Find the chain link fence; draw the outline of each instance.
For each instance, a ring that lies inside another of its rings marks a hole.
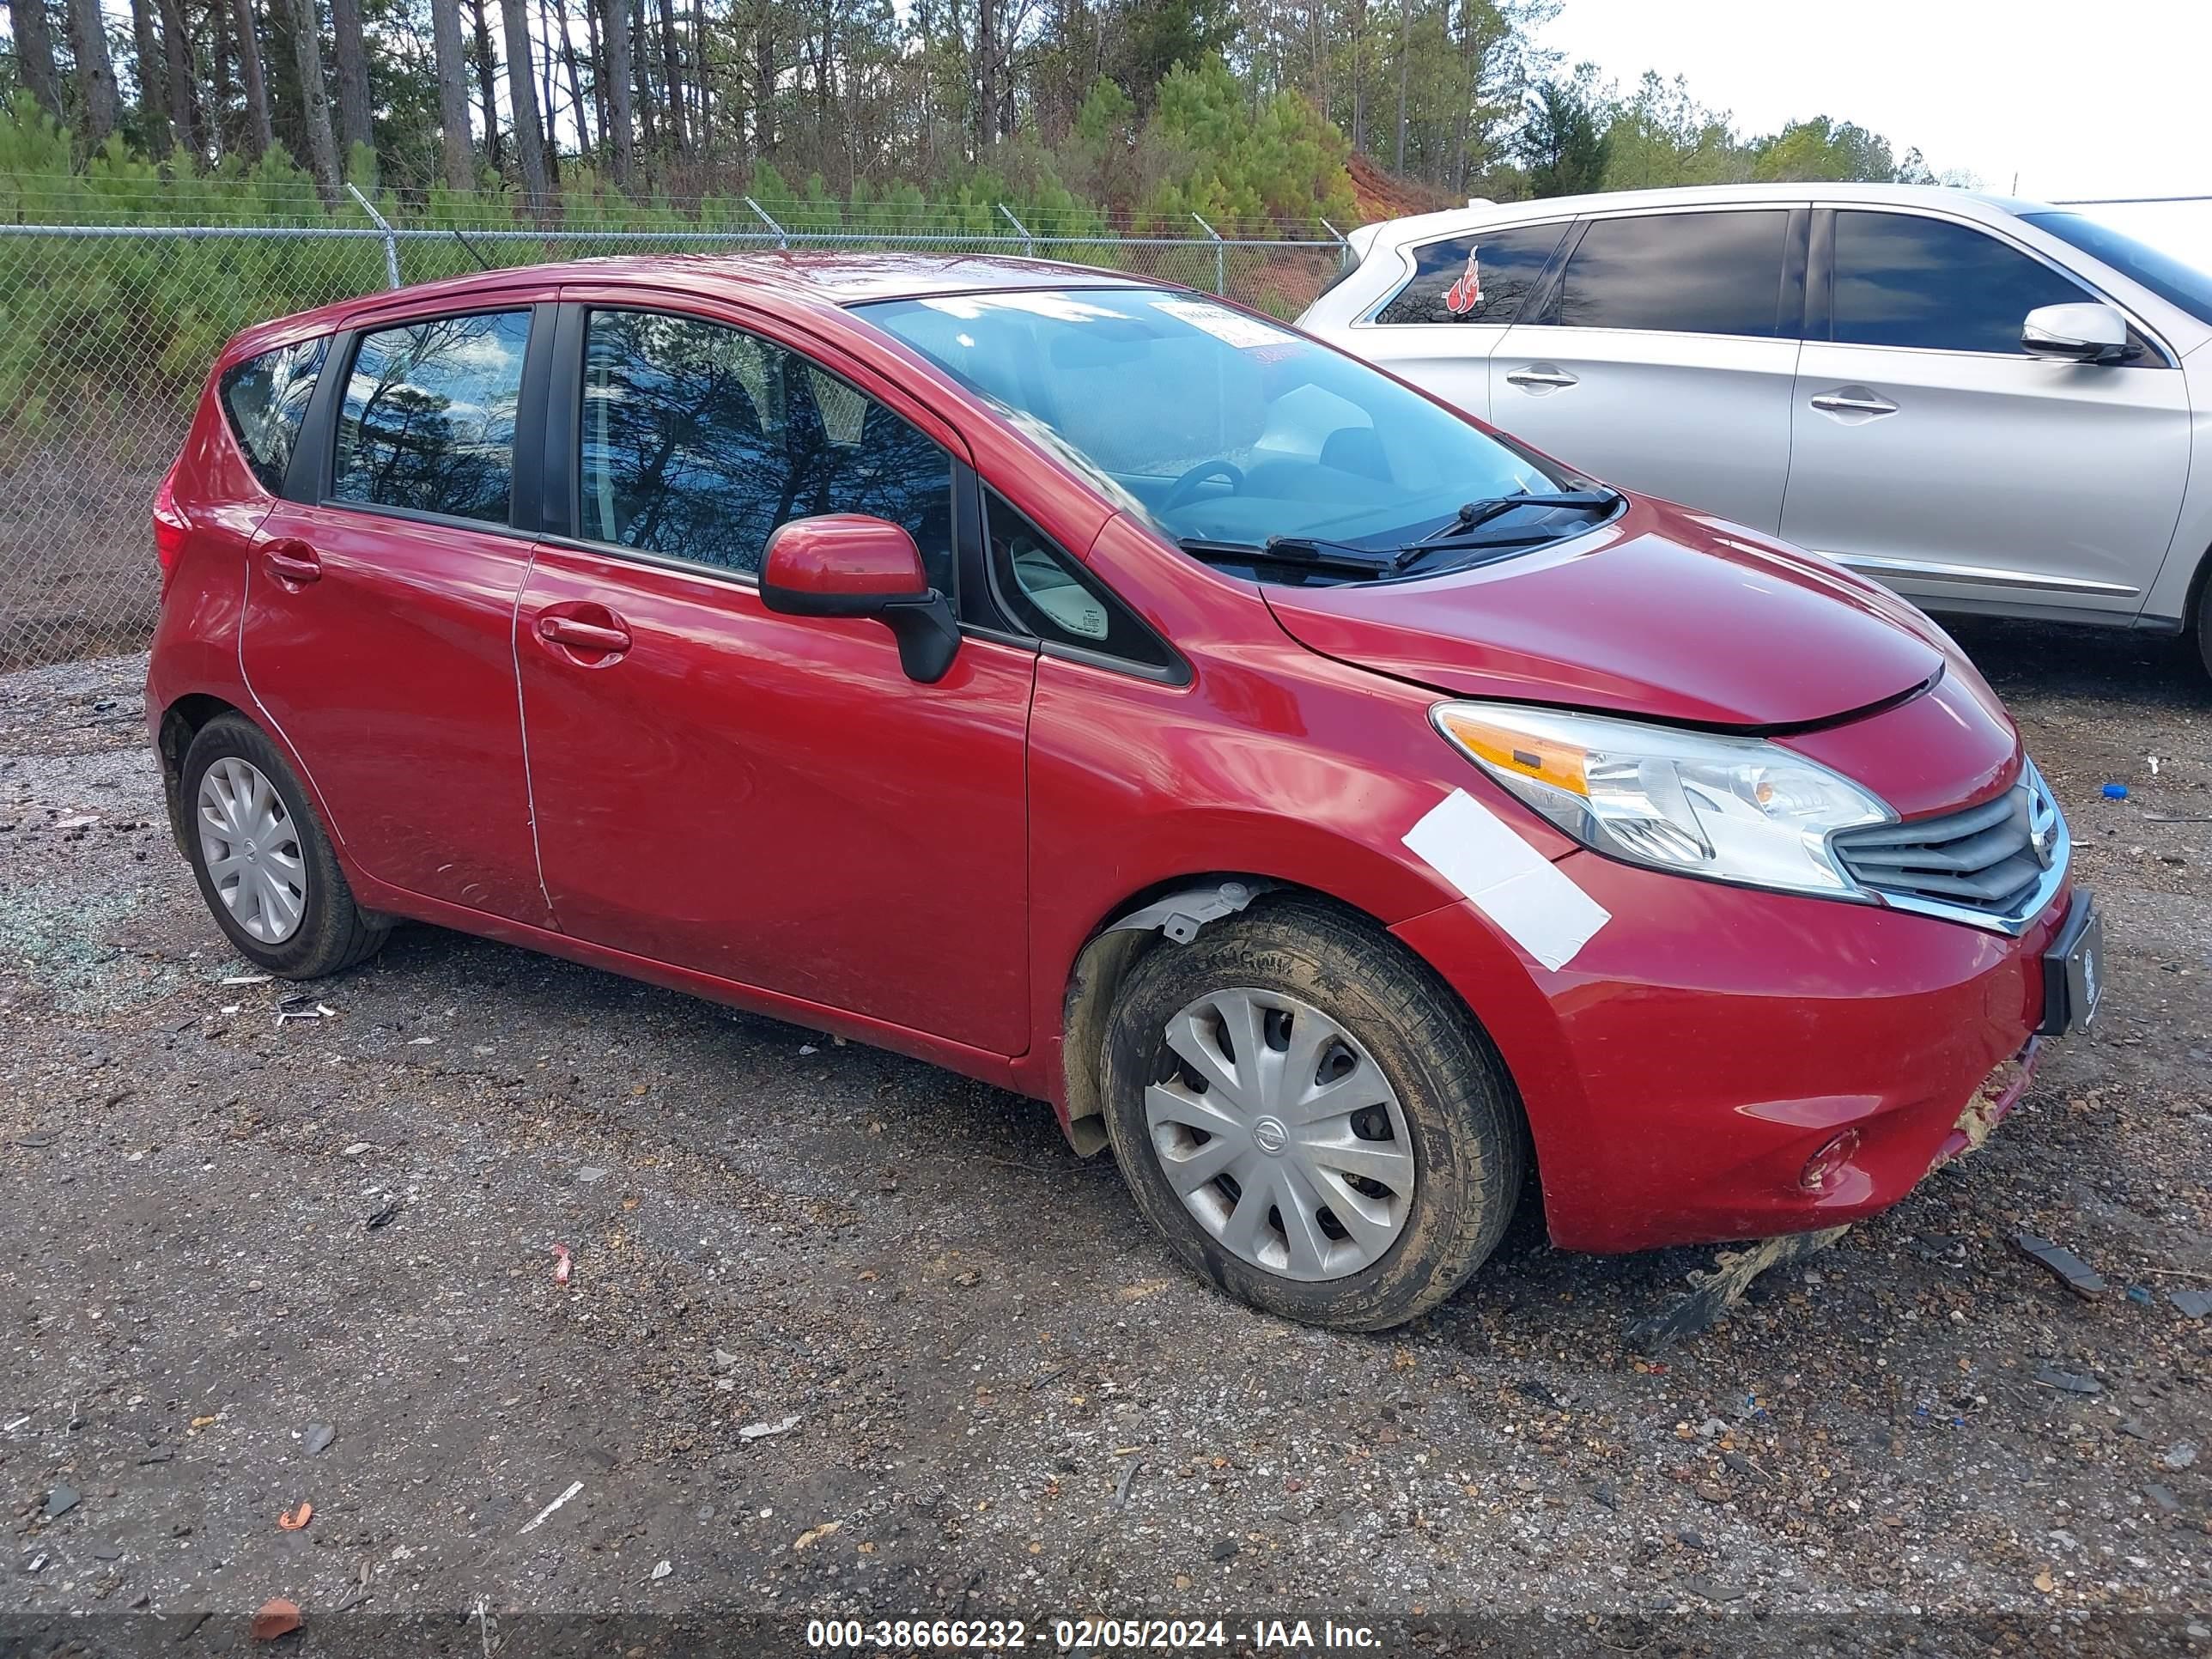
[[[179,448],[212,358],[232,334],[258,321],[386,288],[495,267],[612,254],[732,254],[782,248],[889,249],[1031,256],[1109,268],[1211,291],[1285,319],[1297,316],[1342,265],[1341,240],[1225,238],[1195,222],[1189,236],[1047,234],[1002,210],[1006,233],[788,229],[758,211],[758,228],[540,230],[500,227],[392,228],[364,202],[368,227],[0,223],[0,671],[136,648],[149,636],[159,591],[149,520],[151,498]]]

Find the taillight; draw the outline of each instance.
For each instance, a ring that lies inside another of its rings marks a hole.
[[[152,503],[152,520],[155,547],[164,586],[177,566],[189,536],[190,526],[174,502],[173,469],[163,477]]]

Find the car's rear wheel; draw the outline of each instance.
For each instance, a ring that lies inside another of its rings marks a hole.
[[[1317,901],[1286,897],[1210,926],[1188,945],[1163,945],[1139,960],[1121,988],[1104,1046],[1107,1131],[1139,1206],[1182,1260],[1215,1285],[1267,1311],[1335,1329],[1379,1330],[1414,1317],[1449,1297],[1493,1249],[1510,1220],[1527,1167],[1526,1134],[1509,1078],[1490,1043],[1448,989],[1396,941],[1357,918]]]
[[[280,751],[259,729],[240,715],[222,714],[197,733],[186,753],[181,781],[187,824],[187,851],[203,895],[218,924],[244,956],[270,973],[295,979],[321,977],[350,966],[376,951],[387,934],[390,924],[372,920],[359,908],[302,787]]]

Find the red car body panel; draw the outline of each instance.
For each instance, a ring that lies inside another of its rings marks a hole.
[[[1391,584],[1271,590],[1268,601],[1287,631],[1316,651],[1468,696],[1557,704],[1697,725],[1771,726],[1825,720],[1897,696],[1927,681],[1942,660],[1935,648],[1897,628],[1865,599],[1856,584],[1769,557],[1747,545],[1721,545],[1701,525],[1662,503],[1636,500],[1616,522],[1561,544],[1422,582],[1419,605]]]
[[[2066,912],[2064,888],[2020,938],[1916,915],[1669,876],[1595,855],[1524,808],[1434,733],[1427,715],[1440,693],[1516,698],[1707,726],[1784,726],[1789,746],[1878,790],[1907,817],[1954,810],[2011,786],[2022,765],[2017,734],[1978,673],[1911,607],[1820,561],[1675,507],[1636,501],[1614,525],[1489,568],[1401,586],[1266,589],[1192,562],[1000,411],[842,307],[854,297],[1127,279],[1022,262],[868,256],[626,261],[477,276],[340,305],[240,336],[217,365],[355,323],[553,298],[680,309],[754,328],[831,367],[952,451],[1170,643],[1187,672],[1150,678],[971,633],[943,681],[915,684],[879,623],[769,614],[750,586],[518,532],[459,530],[341,507],[273,502],[243,464],[210,386],[172,478],[191,540],[167,592],[149,675],[149,721],[196,697],[245,709],[295,760],[362,903],[544,951],[910,1054],[1069,1107],[1063,1036],[1075,963],[1103,926],[1150,896],[1236,874],[1313,889],[1370,915],[1453,987],[1497,1043],[1532,1125],[1552,1234],[1563,1245],[1605,1250],[1816,1228],[1895,1202],[1942,1154],[1986,1077],[2027,1044],[2041,1009],[2041,951]],[[1547,969],[1403,843],[1409,827],[1455,789],[1474,797],[1612,914],[1563,969]],[[1844,1127],[1861,1132],[1857,1152],[1817,1194],[1796,1184],[1810,1153]],[[624,650],[576,649],[539,634],[548,615],[626,633]],[[289,586],[267,567],[277,541],[310,546],[320,579]]]
[[[924,688],[908,681],[879,623],[828,618],[800,625],[765,611],[757,591],[690,573],[549,545],[540,548],[524,595],[518,655],[544,883],[562,930],[630,954],[1012,1055],[1027,1047],[1024,747],[1036,655],[988,639],[966,641],[945,679]],[[531,620],[557,608],[616,623],[635,641],[620,658],[578,653],[539,637]]]
[[[357,868],[389,885],[508,919],[544,924],[549,918],[536,867],[515,684],[513,617],[532,550],[526,538],[280,501],[266,517],[249,574],[240,648],[245,677],[270,726],[309,761],[331,821],[344,825],[347,850]],[[305,587],[285,580],[269,562],[286,547],[313,547],[321,575]]]

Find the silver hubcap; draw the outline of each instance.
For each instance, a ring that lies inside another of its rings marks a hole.
[[[1395,1091],[1367,1052],[1344,1027],[1308,1003],[1274,991],[1239,988],[1214,992],[1189,1004],[1169,1022],[1145,1105],[1152,1147],[1167,1177],[1200,1224],[1240,1259],[1288,1279],[1316,1282],[1356,1273],[1380,1259],[1402,1231],[1414,1193],[1416,1174],[1408,1128]]]
[[[284,803],[268,778],[249,762],[232,756],[217,761],[202,777],[197,804],[200,848],[214,890],[235,921],[254,939],[273,945],[289,939],[301,925],[307,894],[307,876],[297,833]]]

